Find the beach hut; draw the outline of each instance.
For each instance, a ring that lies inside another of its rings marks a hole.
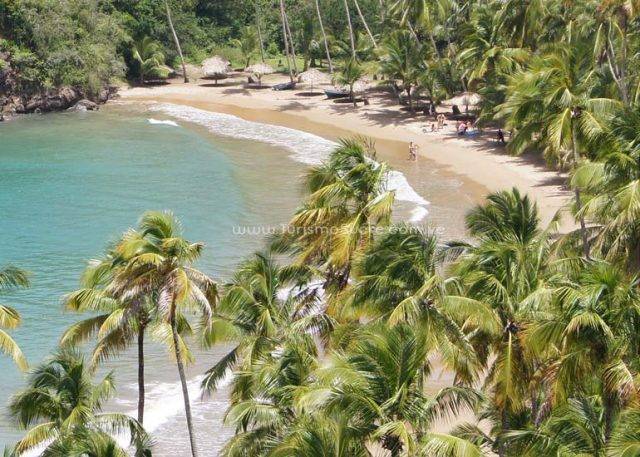
[[[474,92],[464,92],[460,94],[442,102],[443,105],[454,106],[465,106],[465,111],[468,113],[470,106],[475,108],[481,103],[482,97],[478,94]]]
[[[218,56],[214,56],[202,62],[202,70],[204,78],[209,79],[214,79],[217,86],[218,80],[227,78],[230,70],[230,62],[222,57]]]
[[[246,68],[244,72],[249,73],[257,78],[259,87],[263,86],[261,80],[264,75],[275,73],[275,71],[272,67],[264,63],[257,63]]]
[[[314,93],[314,86],[316,85],[329,83],[332,79],[328,75],[315,68],[313,68],[299,74],[298,79],[299,82],[309,84],[311,87],[311,92]]]

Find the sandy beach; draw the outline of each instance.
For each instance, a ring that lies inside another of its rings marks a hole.
[[[431,119],[421,113],[412,114],[398,104],[393,95],[384,90],[373,88],[368,93],[369,105],[360,104],[355,109],[350,102],[327,100],[320,88],[315,88],[315,94],[310,94],[308,86],[300,85],[293,91],[274,91],[267,87],[261,89],[245,87],[245,77],[240,75],[215,85],[210,81],[196,79],[187,84],[174,80],[163,86],[125,88],[120,91],[121,100],[137,102],[162,102],[186,105],[210,111],[232,114],[247,120],[289,127],[315,134],[331,140],[357,135],[373,138],[383,159],[392,156],[396,158],[396,167],[406,175],[412,185],[424,177],[411,172],[412,162],[401,163],[400,159],[407,157],[408,143],[414,140],[419,146],[419,161],[427,161],[442,172],[464,182],[464,194],[475,202],[480,201],[489,192],[516,187],[537,201],[543,224],[548,223],[558,211],[565,207],[570,195],[564,184],[565,176],[547,167],[543,160],[537,155],[515,157],[508,154],[503,146],[494,141],[495,134],[492,130],[470,137],[457,137],[455,123],[450,121],[441,131],[431,132]],[[263,79],[266,85],[287,80],[283,75],[271,75]],[[568,229],[573,225],[569,217],[563,217],[562,229]]]

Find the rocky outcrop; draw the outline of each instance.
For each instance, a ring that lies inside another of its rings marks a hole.
[[[10,56],[6,53],[0,53],[0,91],[0,120],[6,120],[18,114],[31,113],[40,113],[64,110],[71,108],[84,111],[97,109],[99,103],[105,103],[117,93],[117,87],[113,86],[102,89],[95,97],[84,93],[81,89],[67,86],[35,93],[21,93],[16,82],[17,76],[10,63]]]

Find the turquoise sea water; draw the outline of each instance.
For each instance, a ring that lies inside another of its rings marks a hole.
[[[61,311],[61,296],[75,288],[86,260],[98,255],[108,241],[135,224],[141,213],[148,209],[171,210],[182,220],[188,239],[203,241],[208,245],[200,265],[204,271],[224,278],[239,260],[262,245],[260,237],[233,238],[232,227],[243,223],[282,223],[294,205],[297,186],[296,177],[302,167],[290,161],[282,151],[252,142],[215,137],[188,125],[151,124],[147,113],[121,108],[111,108],[97,113],[68,113],[29,117],[0,125],[0,265],[13,264],[31,272],[33,287],[0,298],[4,302],[18,308],[23,318],[23,325],[13,333],[31,363],[37,363],[54,347],[64,328],[78,317]],[[0,447],[13,441],[21,435],[8,421],[4,407],[9,397],[23,383],[23,377],[6,357],[0,357],[1,386]],[[176,371],[161,351],[155,350],[149,355],[150,379],[159,389],[154,401],[165,401]],[[119,400],[122,409],[133,408],[135,394],[132,356],[126,354],[116,363],[124,369],[118,372]],[[150,421],[163,422],[167,407],[154,408],[150,406]],[[270,209],[266,198],[275,203]]]

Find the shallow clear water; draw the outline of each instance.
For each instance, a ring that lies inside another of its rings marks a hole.
[[[99,255],[106,243],[135,223],[143,211],[151,209],[171,209],[182,220],[188,239],[203,241],[208,245],[199,267],[207,272],[224,279],[239,260],[261,246],[261,236],[234,237],[232,226],[251,224],[276,224],[284,221],[294,206],[302,166],[287,159],[285,152],[262,144],[216,137],[188,125],[174,126],[150,123],[148,114],[121,108],[110,109],[95,113],[35,116],[0,125],[0,265],[14,264],[31,272],[33,285],[30,289],[13,293],[0,299],[18,308],[23,318],[23,325],[13,334],[31,362],[36,363],[54,348],[64,328],[79,317],[61,311],[60,298],[77,286],[79,274],[88,259]],[[161,428],[171,417],[177,395],[173,365],[160,349],[151,349],[148,362],[150,379],[148,421],[159,428],[159,448],[163,442]],[[1,384],[0,447],[13,441],[21,435],[8,421],[4,407],[8,398],[22,383],[22,376],[6,357],[0,357]],[[126,354],[111,365],[117,367],[118,399],[115,406],[121,410],[135,409],[134,356]],[[218,428],[224,398],[216,408],[197,401],[196,415],[215,414],[218,418],[217,424],[207,423],[208,430]],[[199,356],[200,363],[190,371],[195,374],[220,355],[220,350]],[[203,439],[203,447],[224,439],[208,436]],[[179,428],[176,440],[184,435]]]

